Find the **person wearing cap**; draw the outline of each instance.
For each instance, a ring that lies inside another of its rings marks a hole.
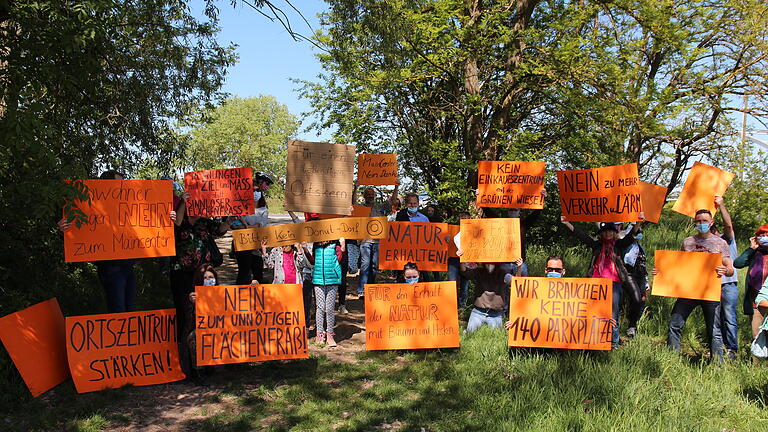
[[[756,298],[762,287],[768,278],[768,223],[757,228],[754,236],[750,238],[750,246],[735,259],[733,263],[735,268],[748,268],[745,283],[745,292],[743,308],[744,314],[750,316],[753,338],[758,334],[760,327],[768,316],[763,314],[756,304]]]
[[[617,224],[610,222],[603,222],[599,224],[598,235],[597,239],[592,238],[569,222],[561,215],[561,222],[583,243],[592,249],[593,255],[588,271],[587,277],[594,278],[606,278],[612,280],[612,319],[618,324],[621,300],[622,286],[638,303],[642,296],[640,289],[629,275],[621,259],[621,251],[627,248],[635,239],[635,235],[640,228],[640,224],[636,224],[627,234],[624,238],[619,239]],[[612,340],[612,349],[618,348],[619,342],[619,326],[614,324]],[[641,221],[645,220],[642,211],[639,216]]]
[[[667,345],[675,351],[680,352],[682,331],[689,315],[696,307],[700,306],[704,316],[708,341],[710,345],[711,358],[719,361],[723,359],[722,346],[722,337],[719,326],[715,327],[715,321],[719,314],[720,302],[682,298],[678,298],[673,307],[670,318],[668,332]],[[719,253],[722,257],[721,264],[712,269],[718,277],[731,276],[735,273],[729,247],[725,240],[713,234],[710,229],[714,218],[709,209],[700,209],[696,211],[694,220],[697,233],[684,239],[681,247],[681,251],[712,253]],[[652,273],[657,276],[660,270],[654,268]]]
[[[265,193],[274,181],[266,174],[262,172],[256,172],[253,176],[253,189],[255,208],[254,214],[244,215],[240,216],[239,223],[233,224],[233,229],[237,229],[263,227],[268,225],[268,210]],[[253,280],[257,280],[263,284],[263,270],[264,262],[260,250],[239,251],[233,252],[238,266],[236,281],[236,285],[244,285],[248,284]]]

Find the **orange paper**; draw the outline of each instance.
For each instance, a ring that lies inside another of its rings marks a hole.
[[[302,291],[302,286],[298,284],[263,284],[253,286],[249,285],[233,286],[197,286],[195,339],[197,346],[197,365],[212,365],[283,359],[308,358],[307,339]]]
[[[666,200],[667,188],[644,182],[640,182],[641,205],[644,215],[646,221],[657,223],[660,219],[661,213]]]
[[[172,181],[146,180],[98,180],[83,180],[89,188],[90,203],[80,202],[75,203],[87,215],[87,222],[78,228],[74,225],[64,233],[65,262],[75,262],[167,256],[175,256],[175,244],[173,224],[170,218],[172,208]]]
[[[447,235],[449,226],[445,223],[399,222],[389,222],[389,234],[387,238],[381,240],[379,247],[379,270],[402,270],[404,265],[410,262],[416,263],[420,270],[447,271],[448,245]]]
[[[369,207],[358,205],[353,205],[353,212],[349,217],[370,217],[371,207]],[[344,215],[328,214],[319,214],[318,216],[320,220],[330,219],[337,218],[348,217]]]
[[[714,201],[715,196],[723,196],[731,182],[735,174],[698,162],[695,162],[689,173],[684,185],[677,200],[671,210],[693,217],[698,209],[709,209],[713,216],[716,212]]]
[[[460,242],[463,253],[460,258],[460,262],[513,262],[521,257],[520,218],[493,218],[491,219],[461,219],[460,224],[461,235]]]
[[[457,253],[457,249],[456,245],[454,241],[454,237],[460,232],[460,225],[448,225],[448,233],[446,239],[448,250],[448,258],[454,257],[454,258],[458,257]]]
[[[56,298],[53,298],[20,311],[0,318],[0,338],[23,379],[33,396],[37,397],[70,377],[67,361],[67,356],[65,342],[65,321]]]
[[[398,167],[396,154],[360,154],[358,157],[358,183],[361,185],[394,185],[398,183]]]
[[[174,309],[66,317],[66,343],[70,369],[78,393],[96,391],[108,388],[115,388],[130,384],[136,386],[150,385],[182,380],[185,376],[180,367],[176,334],[176,313]]]
[[[431,348],[452,348],[459,347],[459,330],[457,306],[457,290],[455,281],[447,282],[431,282],[411,284],[365,284],[366,350],[426,349]]]
[[[511,284],[510,317],[511,326],[508,333],[508,345],[516,347],[530,347],[599,350],[610,350],[612,337],[612,283],[610,279],[569,278],[514,277]]]
[[[721,279],[717,277],[715,267],[722,265],[722,255],[717,253],[676,251],[656,250],[654,264],[659,273],[654,276],[652,294],[658,296],[682,298],[715,301],[721,301]]]
[[[338,218],[301,223],[295,223],[272,225],[266,227],[234,230],[232,234],[236,251],[259,249],[261,245],[261,241],[265,239],[267,247],[287,245],[302,242],[314,242],[336,240],[341,238],[359,240],[370,238],[375,239],[381,239],[387,236],[388,220],[384,217],[370,218],[366,217],[352,217],[348,218]]]
[[[213,217],[220,216],[240,216],[254,213],[255,207],[251,167],[238,168],[218,169],[189,172],[184,175],[185,191],[190,194],[190,198],[186,200],[186,211],[189,216]]]
[[[634,222],[638,220],[641,209],[640,192],[637,163],[583,170],[563,171],[557,171],[562,215],[569,221],[594,222]]]
[[[545,170],[545,162],[499,161],[478,161],[478,181],[477,206],[484,207],[509,208],[519,208],[542,209],[544,204],[542,193],[544,188]]]

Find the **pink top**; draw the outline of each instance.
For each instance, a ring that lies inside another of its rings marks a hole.
[[[285,277],[284,283],[289,284],[293,284],[297,283],[296,278],[296,268],[294,258],[294,252],[287,253],[283,252],[283,256],[282,265]]]
[[[596,259],[594,265],[593,271],[591,277],[594,278],[606,278],[610,279],[615,282],[621,282],[615,264],[612,259],[606,256],[606,254],[600,253]]]

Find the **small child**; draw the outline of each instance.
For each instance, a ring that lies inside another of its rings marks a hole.
[[[274,269],[273,284],[302,284],[303,279],[302,275],[303,269],[311,265],[308,260],[301,244],[285,245],[281,247],[275,247],[267,254],[266,242],[262,241],[261,246],[262,256],[265,257],[264,264],[265,268]]]
[[[327,241],[314,243],[312,256],[310,260],[313,265],[313,279],[316,301],[316,323],[317,333],[316,340],[319,345],[327,344],[331,347],[337,346],[334,330],[335,321],[334,308],[338,290],[342,278],[340,261],[345,250],[345,241],[342,237],[338,242]]]

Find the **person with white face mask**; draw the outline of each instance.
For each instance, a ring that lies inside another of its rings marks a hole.
[[[644,224],[642,221],[634,236],[634,241],[623,249],[621,253],[623,262],[629,277],[634,279],[636,286],[643,290],[647,291],[648,283],[646,263],[646,254],[645,250],[640,242],[643,238],[643,234],[642,229]],[[633,296],[627,296],[627,313],[628,327],[626,332],[627,336],[632,337],[636,336],[637,332],[637,324],[644,311],[647,295],[644,293],[638,302]],[[629,223],[625,229],[625,234],[634,229],[636,223]]]
[[[754,338],[768,315],[764,314],[756,305],[756,298],[766,280],[768,280],[768,224],[764,224],[755,231],[755,236],[750,238],[750,246],[735,259],[733,264],[735,268],[741,268],[748,267],[747,274],[745,279],[744,314],[751,317],[752,334]]]

